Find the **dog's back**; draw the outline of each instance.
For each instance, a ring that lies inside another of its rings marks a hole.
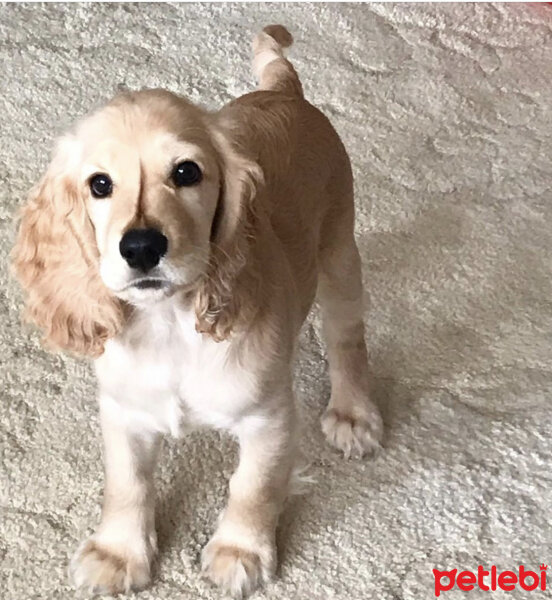
[[[283,49],[291,45],[292,37],[286,29],[279,25],[271,25],[256,36],[253,45],[254,52],[253,69],[259,81],[259,89],[234,100],[221,110],[220,114],[232,130],[241,150],[249,154],[262,168],[265,181],[265,193],[261,195],[264,206],[268,209],[273,230],[281,241],[293,272],[296,285],[305,291],[299,295],[308,298],[313,296],[316,283],[311,274],[316,273],[321,239],[334,234],[330,231],[322,235],[323,230],[338,227],[343,220],[353,221],[353,184],[349,158],[337,133],[323,113],[304,99],[302,86],[294,67],[284,56]]]

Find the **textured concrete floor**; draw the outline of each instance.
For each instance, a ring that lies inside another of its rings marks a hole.
[[[552,352],[551,255],[552,233],[552,7],[529,5],[66,5],[4,5],[0,7],[0,332],[0,597],[5,600],[56,600],[74,597],[65,575],[69,555],[99,516],[102,473],[93,377],[87,364],[45,353],[19,322],[20,295],[7,273],[7,255],[13,240],[12,216],[45,165],[54,138],[77,117],[108,98],[119,87],[163,86],[213,108],[252,88],[248,49],[252,33],[268,22],[286,23],[298,40],[291,54],[308,95],[334,122],[350,152],[356,177],[359,243],[364,261],[368,305],[366,315],[375,397],[384,412],[387,429],[384,452],[373,462],[344,462],[325,445],[317,423],[330,389],[317,319],[312,318],[301,339],[297,371],[297,394],[304,413],[303,447],[318,481],[307,496],[295,500],[285,513],[279,535],[281,566],[277,581],[256,597],[271,599],[422,600],[433,598],[432,568],[466,568],[494,564],[504,568],[552,563],[552,447],[550,401]],[[166,444],[158,476],[161,555],[155,584],[140,599],[213,599],[221,596],[198,575],[198,559],[224,501],[227,481],[236,459],[232,441],[213,432]],[[539,598],[539,592],[496,592],[484,598]],[[455,600],[483,597],[483,593],[453,591],[441,597]]]

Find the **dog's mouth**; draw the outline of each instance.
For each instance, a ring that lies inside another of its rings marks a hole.
[[[195,289],[201,278],[200,275],[187,284],[178,284],[164,278],[152,277],[145,277],[133,280],[125,286],[117,291],[119,293],[128,293],[136,290],[145,291],[162,291],[166,294],[171,294],[178,290],[182,292],[187,293]]]
[[[153,289],[151,290],[161,289],[165,288],[169,286],[169,282],[162,279],[148,278],[137,280],[132,282],[127,288],[133,288],[142,290]]]

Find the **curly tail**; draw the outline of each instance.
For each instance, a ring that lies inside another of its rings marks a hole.
[[[303,89],[297,73],[291,63],[285,58],[283,50],[293,44],[293,38],[287,29],[281,25],[269,25],[253,39],[253,71],[259,82],[259,89],[277,91],[289,95],[303,97]]]

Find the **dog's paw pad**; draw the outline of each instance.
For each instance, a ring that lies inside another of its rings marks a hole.
[[[147,557],[133,555],[125,557],[110,550],[105,546],[99,544],[93,537],[84,541],[71,560],[70,569],[70,575],[73,582],[76,587],[85,589],[94,594],[106,593],[113,594],[141,589],[147,586],[150,580],[150,565]]]
[[[272,560],[263,560],[260,554],[246,550],[234,545],[224,543],[213,539],[205,548],[202,555],[202,568],[204,573],[217,585],[235,598],[244,598],[270,579],[274,572],[275,566]]]
[[[330,444],[342,452],[346,458],[363,456],[369,454],[375,455],[380,450],[383,431],[382,422],[379,413],[375,412],[372,419],[352,417],[333,409],[328,409],[321,418],[322,430]]]

